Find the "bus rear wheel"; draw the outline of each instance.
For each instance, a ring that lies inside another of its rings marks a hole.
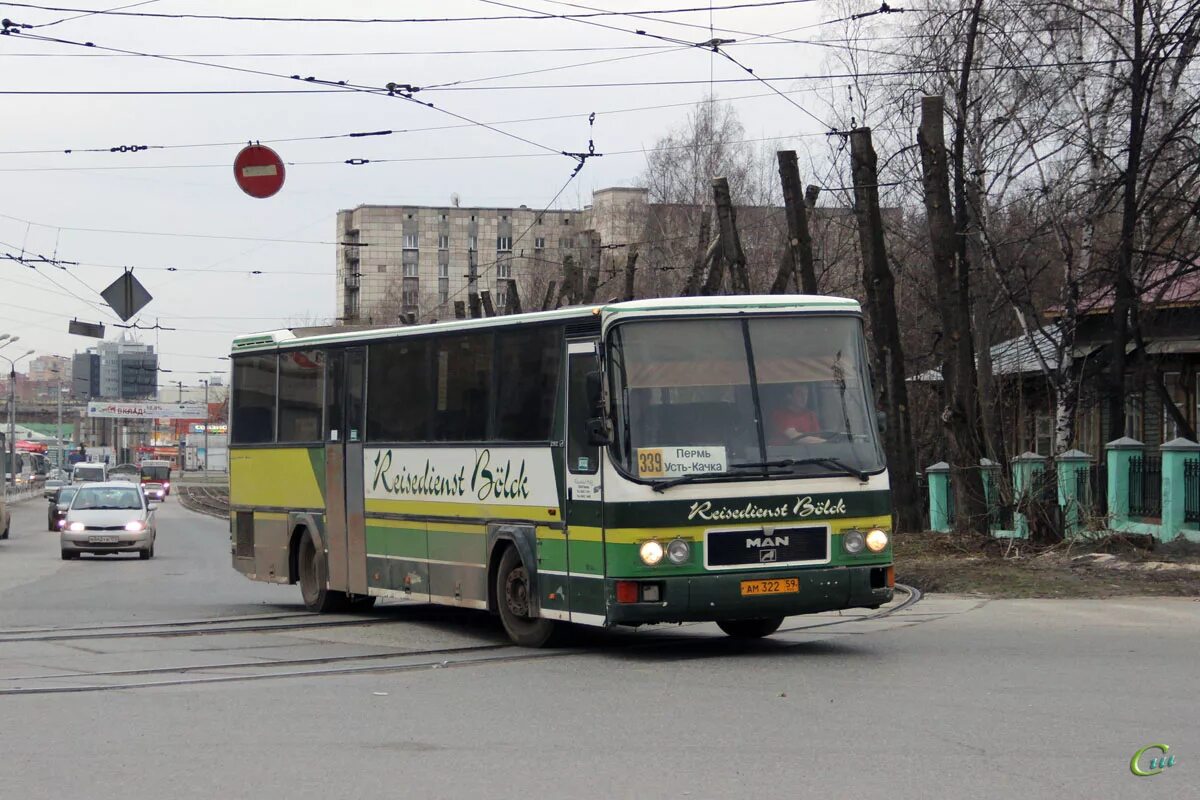
[[[502,623],[511,640],[518,646],[536,648],[546,645],[556,631],[555,621],[531,616],[530,582],[528,572],[515,547],[507,547],[502,555],[496,577],[496,596]]]
[[[347,610],[349,601],[345,593],[328,589],[327,566],[323,548],[319,547],[313,534],[306,530],[301,536],[298,555],[298,576],[303,600],[307,610],[320,613],[327,613]]]
[[[781,626],[784,617],[774,617],[765,619],[735,620],[718,621],[717,626],[728,635],[735,638],[744,639],[762,638],[775,632]]]

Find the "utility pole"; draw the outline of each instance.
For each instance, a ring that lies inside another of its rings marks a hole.
[[[202,382],[204,386],[205,423],[203,436],[204,446],[204,450],[203,469],[206,477],[208,472],[208,437],[210,417],[211,417],[208,402],[208,397],[209,379],[203,379]]]
[[[805,294],[816,295],[818,291],[806,203],[801,194],[801,186],[796,151],[777,151],[777,158],[785,205],[789,241],[787,250],[771,289],[772,294],[787,293],[790,276],[798,284],[798,288]]]
[[[57,404],[57,421],[58,463],[57,465],[60,475],[64,474],[64,466],[65,456],[63,442],[62,411],[62,395],[63,387],[61,373],[56,369],[58,377]]]
[[[902,477],[892,484],[896,526],[898,530],[917,531],[921,529],[920,500],[912,476],[916,476],[916,462],[912,438],[904,359],[894,289],[894,279],[888,262],[879,200],[877,162],[869,128],[859,128],[850,133],[851,157],[855,202],[854,209],[858,224],[867,314],[872,334],[870,341],[873,370],[880,383],[879,389],[887,421],[883,436],[891,474]]]

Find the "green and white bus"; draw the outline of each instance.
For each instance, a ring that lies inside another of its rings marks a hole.
[[[768,636],[789,615],[880,605],[893,598],[889,482],[873,410],[859,305],[854,300],[812,296],[740,296],[658,299],[394,328],[272,332],[236,338],[232,352],[230,515],[233,565],[251,579],[299,585],[306,607],[316,611],[364,609],[383,596],[497,612],[515,643],[539,647],[563,623],[606,626],[709,620],[733,636]]]

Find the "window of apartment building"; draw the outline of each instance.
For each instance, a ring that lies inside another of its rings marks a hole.
[[[438,238],[438,250],[449,250],[449,236],[446,234],[440,234]]]
[[[498,236],[496,242],[496,247],[497,251],[511,251],[512,247],[512,235],[507,236]]]
[[[512,268],[512,261],[508,258],[502,258],[497,261],[496,266],[496,274],[498,278],[505,279],[511,278]]]
[[[438,268],[438,278],[449,278],[449,263],[439,263]]]
[[[419,279],[415,277],[407,277],[403,279],[401,294],[401,299],[402,305],[406,308],[414,308],[418,306],[419,300]]]
[[[559,240],[558,246],[560,250],[565,250],[570,249],[574,246],[571,238],[567,237],[560,237]]]
[[[416,278],[419,274],[419,265],[414,262],[409,263],[404,263],[402,269],[402,277],[407,278]]]
[[[497,309],[505,309],[507,306],[508,292],[508,280],[501,280],[497,285],[495,291],[495,305]]]
[[[417,233],[405,233],[403,236],[403,249],[417,249],[419,245],[419,238]]]
[[[570,218],[565,216],[562,219],[562,224],[565,225],[569,225],[570,223]]]
[[[448,214],[444,213],[440,215],[440,220],[443,221],[448,221]]]
[[[545,237],[535,237],[535,250],[545,250]]]
[[[449,281],[448,277],[438,277],[438,288],[439,304],[446,304],[449,300]]]

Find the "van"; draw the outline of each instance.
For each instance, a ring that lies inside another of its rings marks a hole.
[[[108,472],[106,464],[99,462],[80,462],[75,465],[72,474],[72,483],[76,484],[98,482],[105,482],[108,478]]]

